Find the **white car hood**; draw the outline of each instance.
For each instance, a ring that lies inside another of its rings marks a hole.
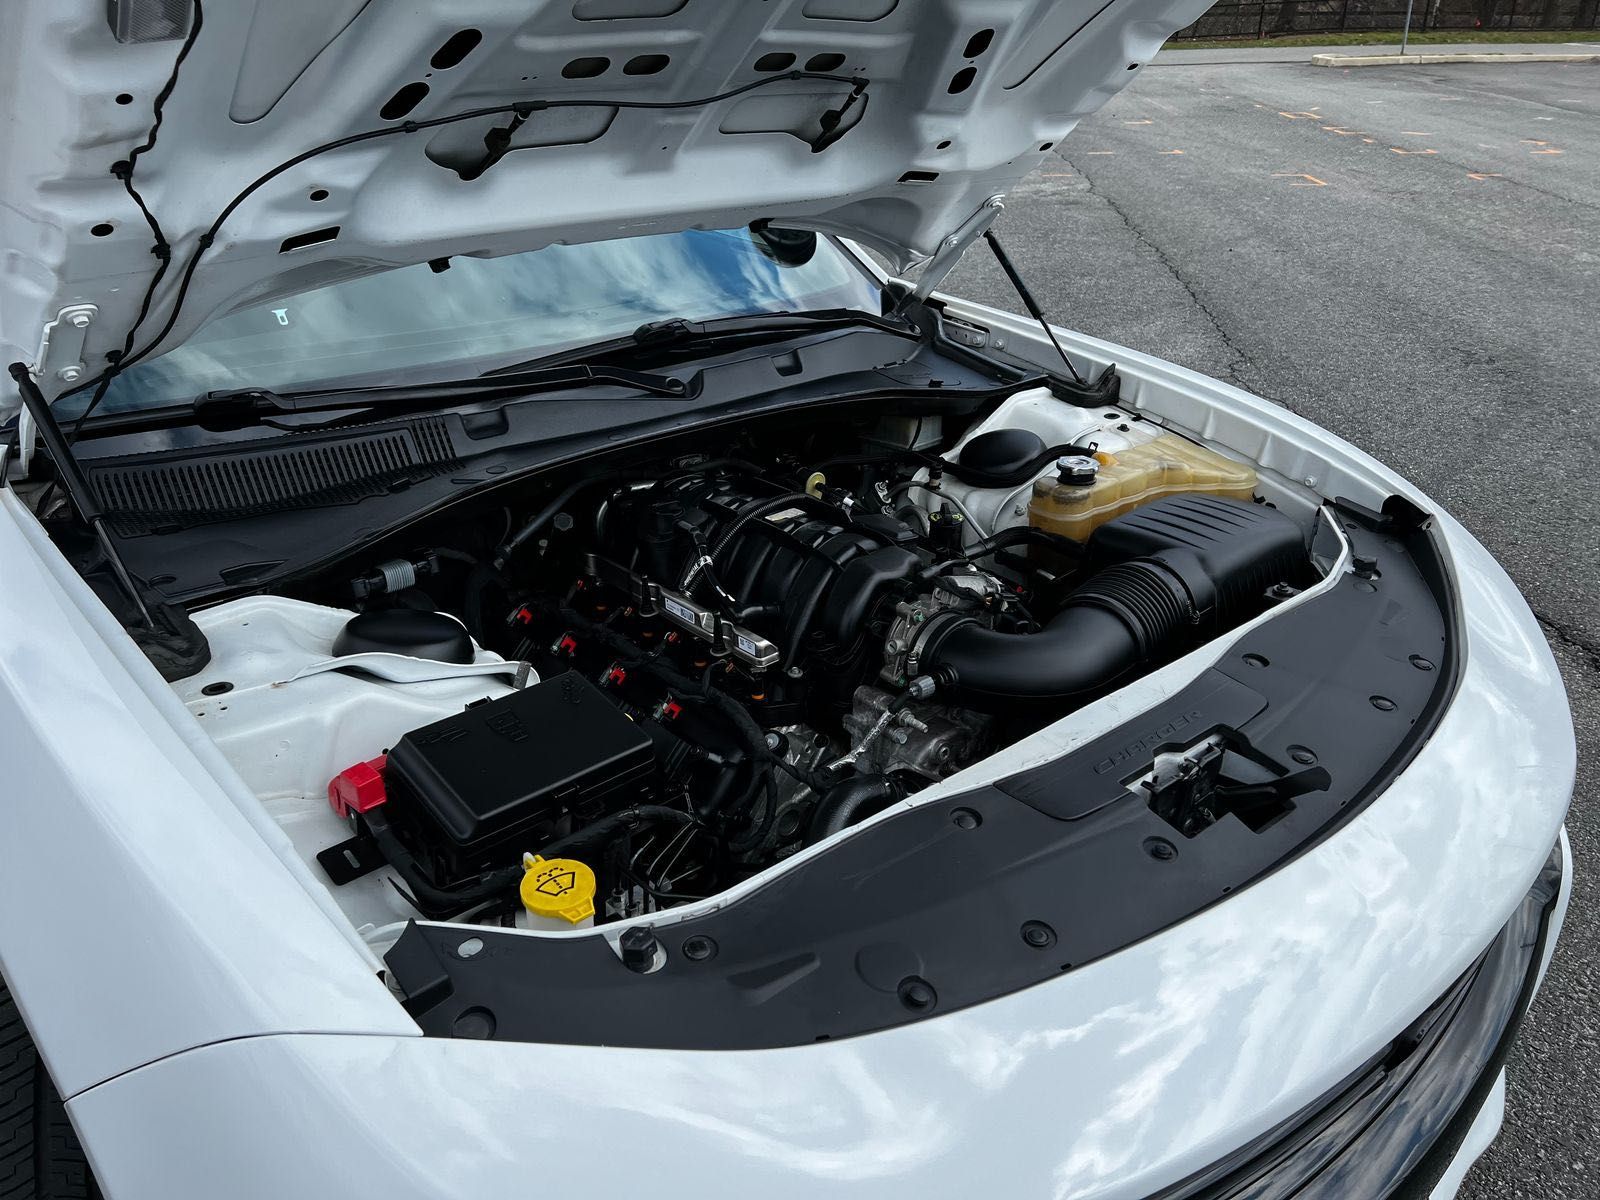
[[[773,220],[859,238],[905,269],[928,256],[984,204],[1034,168],[1073,125],[1134,78],[1168,34],[1207,6],[1200,0],[204,0],[203,20],[166,103],[155,146],[138,158],[133,181],[172,246],[172,263],[134,345],[142,350],[168,321],[184,269],[216,217],[250,183],[311,148],[352,135],[519,101],[691,102],[765,79],[760,87],[718,102],[683,108],[571,107],[532,112],[501,159],[475,179],[460,176],[510,114],[392,134],[318,154],[272,177],[231,212],[199,260],[166,346],[218,310],[354,274],[454,255],[499,255],[548,245]],[[157,264],[151,230],[110,168],[148,137],[155,102],[184,43],[189,0],[9,0],[0,60],[0,244],[0,352],[35,367],[44,393],[54,397],[101,371],[127,335]],[[812,149],[824,115],[851,95],[851,79],[866,81],[830,146]],[[808,68],[836,79],[785,77]]]

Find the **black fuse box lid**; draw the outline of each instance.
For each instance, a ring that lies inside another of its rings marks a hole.
[[[412,799],[453,843],[463,847],[510,835],[586,801],[623,788],[633,789],[653,768],[653,748],[650,738],[583,676],[571,671],[407,733],[389,753],[385,773],[392,797]]]

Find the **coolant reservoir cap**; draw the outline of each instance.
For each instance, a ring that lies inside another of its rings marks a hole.
[[[1085,455],[1070,455],[1059,457],[1056,464],[1059,481],[1064,484],[1086,486],[1095,484],[1101,463],[1093,456]]]
[[[532,855],[524,855],[523,864],[525,871],[519,888],[521,901],[530,914],[536,917],[561,919],[575,925],[593,916],[596,881],[593,871],[581,861],[566,858],[546,859]]]

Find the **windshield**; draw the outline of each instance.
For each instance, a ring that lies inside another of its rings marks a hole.
[[[432,263],[399,268],[246,307],[209,321],[181,346],[132,367],[113,381],[97,413],[127,412],[187,402],[208,391],[248,387],[277,390],[349,379],[416,382],[480,372],[493,366],[627,334],[645,322],[677,317],[695,320],[754,314],[845,308],[880,312],[876,282],[829,240],[817,237],[809,257],[743,230],[692,231],[546,249],[498,258],[453,257],[442,270]],[[88,402],[86,389],[57,401],[57,412],[72,417]]]

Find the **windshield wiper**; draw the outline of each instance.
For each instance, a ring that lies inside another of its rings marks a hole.
[[[904,318],[891,318],[853,309],[833,309],[802,312],[751,315],[701,320],[673,318],[647,322],[628,335],[485,371],[484,378],[494,378],[506,373],[578,361],[636,357],[647,358],[654,354],[729,348],[741,344],[756,344],[831,330],[865,327],[907,338],[921,337],[917,327]]]
[[[416,384],[275,391],[268,389],[239,389],[209,392],[193,401],[190,407],[195,423],[208,431],[222,432],[251,426],[284,415],[368,407],[427,407],[542,392],[613,386],[634,390],[638,396],[605,396],[606,402],[653,398],[685,399],[691,396],[690,384],[681,378],[601,365],[577,364],[487,376]]]

